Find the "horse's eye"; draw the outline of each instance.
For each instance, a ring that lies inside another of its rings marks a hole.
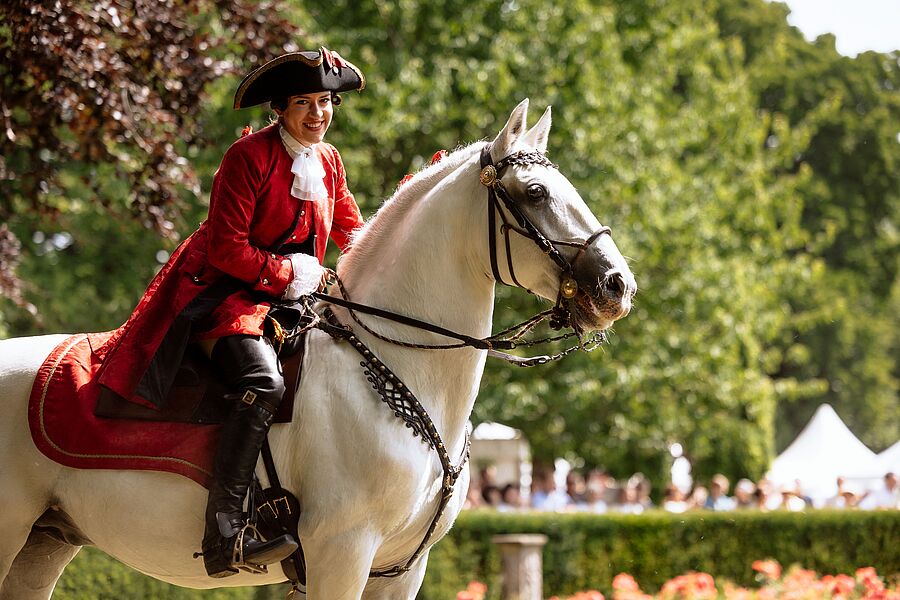
[[[547,196],[547,189],[541,184],[535,183],[528,186],[527,191],[528,195],[531,200],[537,201],[544,200]]]

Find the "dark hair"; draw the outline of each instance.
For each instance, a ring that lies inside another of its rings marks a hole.
[[[491,485],[487,485],[482,490],[482,498],[485,503],[491,505],[493,504],[491,497],[495,494],[499,494],[502,502],[502,491],[498,487]]]
[[[273,110],[278,110],[282,111],[286,110],[288,103],[289,96],[284,96],[275,98],[270,101],[270,108]],[[334,106],[339,106],[342,102],[342,97],[335,92],[331,92],[331,101]]]
[[[270,109],[284,111],[287,107],[288,97],[278,97],[270,101]]]

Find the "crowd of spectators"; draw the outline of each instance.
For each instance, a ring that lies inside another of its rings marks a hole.
[[[812,508],[900,509],[900,488],[895,473],[886,473],[882,487],[863,492],[855,491],[847,486],[843,477],[836,480],[836,493],[831,497],[815,501],[804,492],[798,480],[794,486],[777,488],[765,478],[755,483],[747,479],[741,479],[735,484],[732,496],[730,482],[724,475],[718,474],[711,479],[708,486],[696,485],[686,491],[671,483],[667,485],[658,507],[651,499],[651,483],[643,474],[638,473],[624,481],[618,481],[602,470],[591,470],[585,474],[572,470],[566,476],[564,485],[558,485],[553,471],[540,471],[534,474],[530,493],[526,497],[515,483],[497,484],[492,469],[488,468],[472,479],[466,501],[466,508],[493,508],[499,511],[530,510],[636,514],[656,508],[675,513],[697,510],[723,511],[749,509],[762,511],[775,510],[801,511]]]

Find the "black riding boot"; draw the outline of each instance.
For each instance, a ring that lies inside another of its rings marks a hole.
[[[243,562],[258,565],[276,563],[286,558],[298,548],[297,542],[288,534],[266,541],[259,540],[250,529],[245,529],[244,504],[261,449],[284,390],[284,385],[277,367],[277,357],[267,340],[250,336],[231,336],[219,340],[213,353],[213,360],[227,377],[245,384],[253,382],[255,387],[244,387],[239,400],[232,394],[227,398],[236,403],[221,430],[214,465],[214,481],[210,488],[206,513],[206,528],[202,545],[205,568],[211,577],[224,577],[237,573],[236,563],[243,557]]]

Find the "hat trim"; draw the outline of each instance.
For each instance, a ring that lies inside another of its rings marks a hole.
[[[288,61],[298,60],[311,67],[319,67],[323,62],[323,55],[320,50],[318,59],[309,59],[301,52],[289,53],[276,58],[266,63],[247,75],[241,83],[235,95],[233,109],[239,109],[241,101],[246,90],[258,77],[267,72],[276,66]]]
[[[352,70],[356,73],[360,80],[360,85],[354,91],[362,91],[366,86],[367,81],[364,75],[361,70],[352,63],[344,58],[340,57],[343,62]],[[326,48],[322,47],[320,49],[320,56],[324,56],[324,52],[321,51]],[[334,55],[338,53],[333,51]]]
[[[354,64],[349,62],[350,61],[345,61],[348,67],[354,71],[360,79],[360,85],[356,89],[356,91],[362,91],[366,86],[366,79],[363,73]]]

